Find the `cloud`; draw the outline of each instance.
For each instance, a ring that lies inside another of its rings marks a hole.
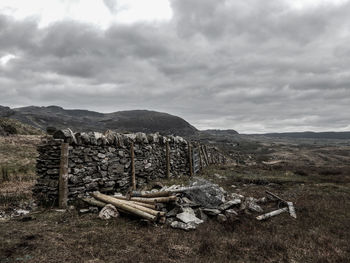
[[[130,109],[152,109],[167,112],[181,116],[199,128],[232,128],[242,132],[262,132],[308,130],[343,130],[350,126],[350,118],[347,113],[350,102],[350,50],[347,44],[350,40],[349,0],[335,5],[327,3],[300,9],[292,7],[288,1],[273,0],[269,1],[251,0],[240,1],[226,0],[172,0],[173,17],[170,21],[154,22],[137,22],[129,24],[114,23],[104,30],[92,24],[67,19],[53,23],[46,27],[40,27],[36,19],[18,20],[6,15],[0,15],[0,57],[11,54],[17,57],[0,68],[0,104],[14,106],[55,104],[70,108],[86,108],[105,112]],[[104,1],[105,5],[112,11],[119,6],[117,1]]]

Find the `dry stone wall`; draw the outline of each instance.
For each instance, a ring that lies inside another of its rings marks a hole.
[[[189,176],[190,168],[188,150],[188,142],[181,137],[169,136],[165,137],[158,134],[147,134],[142,133],[130,134],[120,134],[109,131],[104,134],[98,133],[73,133],[68,129],[57,133],[53,138],[47,138],[38,148],[37,172],[38,180],[34,188],[34,194],[39,201],[48,204],[56,204],[58,197],[59,170],[61,150],[61,145],[64,141],[69,143],[68,176],[68,199],[72,201],[89,193],[97,190],[103,193],[116,192],[125,192],[129,190],[131,185],[131,157],[130,152],[132,142],[134,146],[136,183],[139,190],[150,182],[167,176],[166,171],[166,143],[168,139],[170,151],[170,177]],[[216,149],[208,149],[208,159],[214,163],[223,162],[223,158]],[[201,164],[204,168],[205,164],[204,157]]]

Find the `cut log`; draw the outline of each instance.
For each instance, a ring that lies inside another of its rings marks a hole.
[[[97,200],[94,198],[83,198],[82,200],[87,203],[93,206],[101,207],[102,208],[106,205],[108,204]]]
[[[129,201],[137,205],[143,206],[148,208],[156,210],[156,206],[155,204],[145,203],[133,201]]]
[[[143,218],[147,219],[151,221],[156,221],[157,217],[151,214],[140,210],[122,201],[112,197],[102,194],[99,192],[95,192],[91,194],[91,195],[97,199],[104,202],[109,203],[121,209]]]
[[[148,198],[161,197],[167,197],[171,195],[171,192],[167,191],[152,192],[140,191],[132,191],[131,194],[132,197],[144,197]]]
[[[288,204],[288,202],[284,200],[275,194],[271,192],[267,191],[265,191],[266,193],[273,197],[286,204],[287,206]]]
[[[284,200],[275,194],[271,192],[267,191],[266,192],[266,193],[273,197],[277,199],[281,202],[288,206],[288,208],[290,216],[296,219],[297,218],[294,206],[292,202],[289,202]]]
[[[150,214],[158,217],[161,216],[165,216],[165,212],[158,211],[141,205],[138,205],[136,202],[124,200],[117,200],[124,203],[139,210],[143,211]],[[112,196],[111,198],[113,198]]]
[[[178,200],[176,196],[162,197],[151,198],[135,197],[131,197],[129,200],[127,197],[123,196],[114,196],[114,198],[121,200],[128,200],[145,203],[151,204],[160,203],[165,203]]]
[[[93,206],[96,206],[102,208],[106,206],[108,204],[101,201],[97,200],[94,198],[83,198],[82,200],[89,204]],[[131,213],[119,208],[118,207],[118,211],[122,212],[122,213],[130,215]]]
[[[296,219],[297,218],[294,206],[292,202],[287,202],[290,216]]]
[[[256,217],[257,220],[261,221],[280,214],[289,210],[288,209],[286,206],[285,208],[283,208],[267,213]]]

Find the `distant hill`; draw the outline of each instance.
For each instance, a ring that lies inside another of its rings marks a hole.
[[[0,118],[0,136],[15,135],[39,135],[43,134],[43,131],[26,124],[24,124],[19,121],[7,118]]]
[[[181,118],[170,114],[153,111],[143,110],[121,111],[108,114],[85,110],[70,110],[55,106],[42,107],[32,106],[12,109],[8,107],[0,106],[0,117],[7,117],[46,131],[47,127],[54,127],[60,129],[69,127],[75,131],[104,131],[110,129],[122,132],[159,132],[163,134],[190,135],[197,133],[197,129]]]
[[[262,134],[263,136],[279,138],[296,138],[315,139],[350,139],[350,132],[290,132],[288,133],[272,133]]]
[[[221,130],[217,129],[209,129],[207,130],[202,130],[201,133],[204,133],[209,134],[215,136],[224,136],[236,135],[240,134],[236,131],[232,129]]]

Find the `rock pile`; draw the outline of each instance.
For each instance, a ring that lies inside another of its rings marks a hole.
[[[222,223],[236,219],[241,214],[254,212],[262,214],[263,210],[260,204],[268,203],[269,199],[265,197],[258,199],[250,197],[245,197],[241,195],[233,193],[229,194],[222,188],[215,184],[201,178],[195,178],[187,187],[176,185],[169,187],[164,187],[159,190],[154,190],[147,192],[139,192],[133,191],[126,196],[116,195],[110,198],[105,196],[97,202],[99,207],[103,207],[108,203],[113,203],[114,198],[121,200],[126,204],[129,202],[130,206],[134,202],[142,205],[142,202],[154,204],[152,208],[159,211],[152,210],[157,217],[151,217],[153,222],[166,223],[172,227],[178,229],[182,229],[187,231],[196,229],[198,225],[203,223],[209,218],[213,218]],[[256,217],[259,220],[270,217],[270,213]],[[171,196],[171,200],[166,197],[157,198],[159,202],[154,198],[150,198],[157,196]],[[288,211],[288,208],[284,208],[276,214]],[[100,194],[93,194],[93,196],[99,199]],[[94,204],[95,201],[91,202],[91,199],[87,199],[89,204]],[[114,204],[118,205],[122,201],[118,201]],[[101,200],[106,202],[101,204]]]

